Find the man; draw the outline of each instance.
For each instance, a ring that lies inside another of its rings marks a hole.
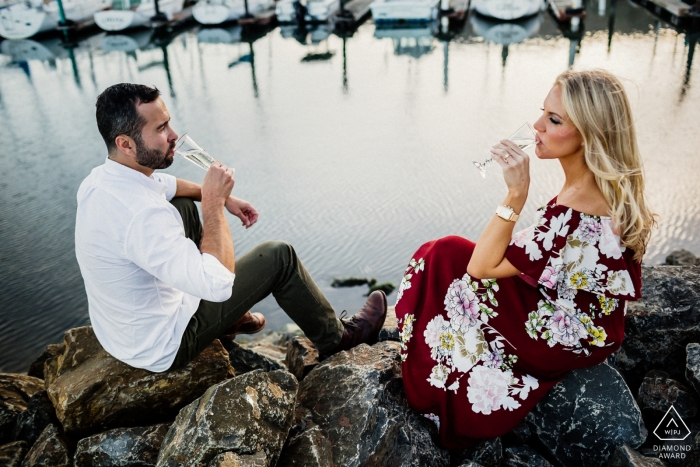
[[[386,296],[382,293],[373,293],[359,312],[349,320],[339,320],[331,306],[315,284],[289,244],[268,241],[235,260],[233,240],[223,209],[238,217],[247,229],[257,221],[258,214],[251,204],[230,195],[234,184],[233,171],[217,161],[210,168],[201,185],[153,171],[171,166],[178,136],[170,125],[170,117],[157,89],[135,84],[118,84],[108,88],[97,98],[96,113],[98,128],[107,146],[108,156],[104,164],[94,169],[79,187],[76,223],[76,254],[87,292],[90,318],[95,333],[102,346],[116,358],[132,366],[158,372],[185,366],[216,338],[260,331],[265,323],[264,316],[247,310],[271,293],[281,307],[317,346],[322,354],[328,355],[364,343],[375,343],[386,314]],[[203,224],[193,201],[201,201]]]

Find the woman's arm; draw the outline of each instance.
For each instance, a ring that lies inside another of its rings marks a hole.
[[[515,222],[507,221],[494,214],[479,238],[467,268],[468,275],[478,278],[500,278],[513,276],[520,273],[504,256],[511,238]],[[516,214],[520,214],[528,197],[530,179],[529,174],[529,156],[516,145],[510,141],[504,140],[492,148],[492,157],[502,167],[505,181],[508,188],[508,194],[502,204],[511,207]]]

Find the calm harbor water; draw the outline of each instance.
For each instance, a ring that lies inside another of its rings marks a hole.
[[[231,223],[238,256],[265,240],[282,239],[290,242],[336,308],[353,312],[363,303],[365,288],[331,289],[334,277],[363,276],[398,284],[405,264],[422,241],[454,233],[475,239],[506,192],[497,166],[482,180],[470,160],[486,158],[490,146],[527,121],[534,121],[555,76],[567,68],[605,67],[624,78],[636,115],[640,142],[645,161],[650,203],[660,215],[660,229],[655,232],[644,263],[659,264],[672,249],[685,248],[700,254],[700,158],[696,157],[700,141],[700,71],[691,58],[698,38],[677,31],[626,0],[590,5],[581,32],[561,32],[549,14],[510,24],[498,24],[472,15],[461,30],[437,37],[431,29],[381,30],[368,21],[351,36],[343,39],[320,28],[304,34],[279,27],[252,42],[242,41],[239,28],[185,30],[164,41],[153,42],[146,30],[119,36],[93,35],[67,50],[55,39],[0,42],[0,190],[0,371],[24,371],[47,343],[60,342],[64,329],[89,323],[84,289],[73,251],[76,188],[93,167],[102,163],[106,154],[94,120],[94,99],[106,86],[125,81],[156,85],[162,92],[177,132],[186,132],[222,161],[236,169],[235,194],[254,203],[261,215],[258,224],[246,232],[232,218]],[[526,227],[537,207],[556,194],[564,178],[557,162],[532,161],[532,191],[519,226]],[[200,182],[205,172],[180,158],[166,172]],[[289,321],[271,299],[259,304],[273,329]]]

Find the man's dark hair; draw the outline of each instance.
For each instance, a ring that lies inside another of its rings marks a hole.
[[[141,132],[146,122],[138,111],[137,106],[142,103],[149,103],[155,101],[160,95],[160,91],[156,88],[138,84],[121,83],[106,88],[98,97],[96,103],[96,117],[98,129],[106,144],[109,152],[116,149],[115,138],[120,135],[126,135],[135,140],[137,144],[142,144]]]

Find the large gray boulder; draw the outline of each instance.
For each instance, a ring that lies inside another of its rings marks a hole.
[[[279,370],[271,372],[253,371],[216,385],[207,390],[200,398],[181,410],[162,444],[157,463],[157,467],[205,467],[218,455],[225,452],[233,452],[239,455],[252,455],[262,450],[270,465],[274,466],[293,422],[298,383],[291,373]]]
[[[251,455],[240,455],[230,452],[223,453],[216,456],[208,465],[208,467],[268,467],[269,465],[267,457],[263,451],[260,451]]]
[[[527,446],[514,447],[506,448],[504,452],[504,459],[502,467],[552,467],[552,464],[531,447]]]
[[[598,467],[607,463],[617,447],[625,443],[633,447],[639,447],[647,438],[647,430],[642,421],[641,413],[629,389],[619,373],[605,363],[593,367],[573,371],[544,397],[527,416],[527,420],[534,426],[534,434],[555,459],[567,467]]]
[[[47,347],[39,356],[35,361],[31,363],[27,373],[28,376],[32,376],[40,379],[44,379],[44,365],[47,360],[56,356],[63,351],[63,344],[49,344]]]
[[[285,366],[275,359],[261,353],[257,352],[228,339],[223,339],[221,342],[228,352],[230,362],[234,370],[236,375],[241,375],[248,372],[256,370],[269,371],[284,370]]]
[[[628,445],[621,445],[623,446],[618,446],[607,467],[665,467],[665,464],[657,458],[650,457],[646,457],[637,452]]]
[[[73,328],[65,333],[62,352],[45,362],[46,391],[56,410],[56,415],[66,431],[77,436],[87,436],[110,428],[148,425],[173,418],[180,408],[188,404],[200,396],[211,386],[233,376],[227,352],[217,339],[188,365],[182,369],[157,373],[131,367],[115,359],[102,348],[90,327]]]
[[[37,393],[43,391],[44,382],[39,379],[19,374],[0,373],[0,445],[14,441],[14,433],[17,417],[27,409],[27,405],[31,397]]]
[[[286,361],[286,365],[290,372],[300,381],[314,368],[319,364],[319,352],[315,345],[306,337],[295,337],[288,342]]]
[[[621,349],[616,352],[614,360],[615,367],[621,372],[632,389],[636,391],[645,375],[653,369],[664,369],[673,379],[682,380],[686,369],[686,345],[700,342],[700,323],[697,319],[697,313],[700,308],[700,267],[667,266],[643,267],[643,298],[635,302],[628,302],[625,336]]]
[[[44,430],[27,454],[22,463],[22,467],[72,467],[72,461],[69,449],[68,444],[59,430],[55,425],[49,425]]]
[[[685,378],[698,394],[700,394],[700,344],[696,343],[691,343],[686,346],[686,363]]]
[[[477,462],[484,467],[499,467],[503,461],[503,444],[500,437],[483,440],[457,453],[453,453],[453,457],[452,461],[459,463],[469,461]]]
[[[75,467],[154,467],[164,438],[169,428],[169,424],[160,424],[146,427],[122,428],[110,430],[83,439],[78,442],[74,459]]]
[[[407,404],[402,384],[398,342],[381,342],[371,347],[363,344],[345,352],[340,352],[327,359],[311,371],[300,385],[296,415],[296,425],[277,467],[298,466],[324,466],[328,465],[349,467],[368,466],[449,466],[449,453],[434,443],[435,427],[432,422],[414,412]],[[308,452],[315,452],[313,459],[309,459]]]
[[[689,266],[695,266],[700,264],[700,260],[694,254],[687,250],[683,249],[672,251],[666,258],[665,263],[666,265]]]
[[[670,378],[668,374],[660,370],[653,370],[646,375],[639,389],[637,401],[648,425],[656,425],[672,405],[682,419],[691,419],[697,414],[698,406],[695,395],[692,390],[681,383]]]
[[[10,443],[0,446],[0,466],[7,467],[20,467],[23,460],[28,450],[28,444],[24,441],[15,441],[17,442]]]

